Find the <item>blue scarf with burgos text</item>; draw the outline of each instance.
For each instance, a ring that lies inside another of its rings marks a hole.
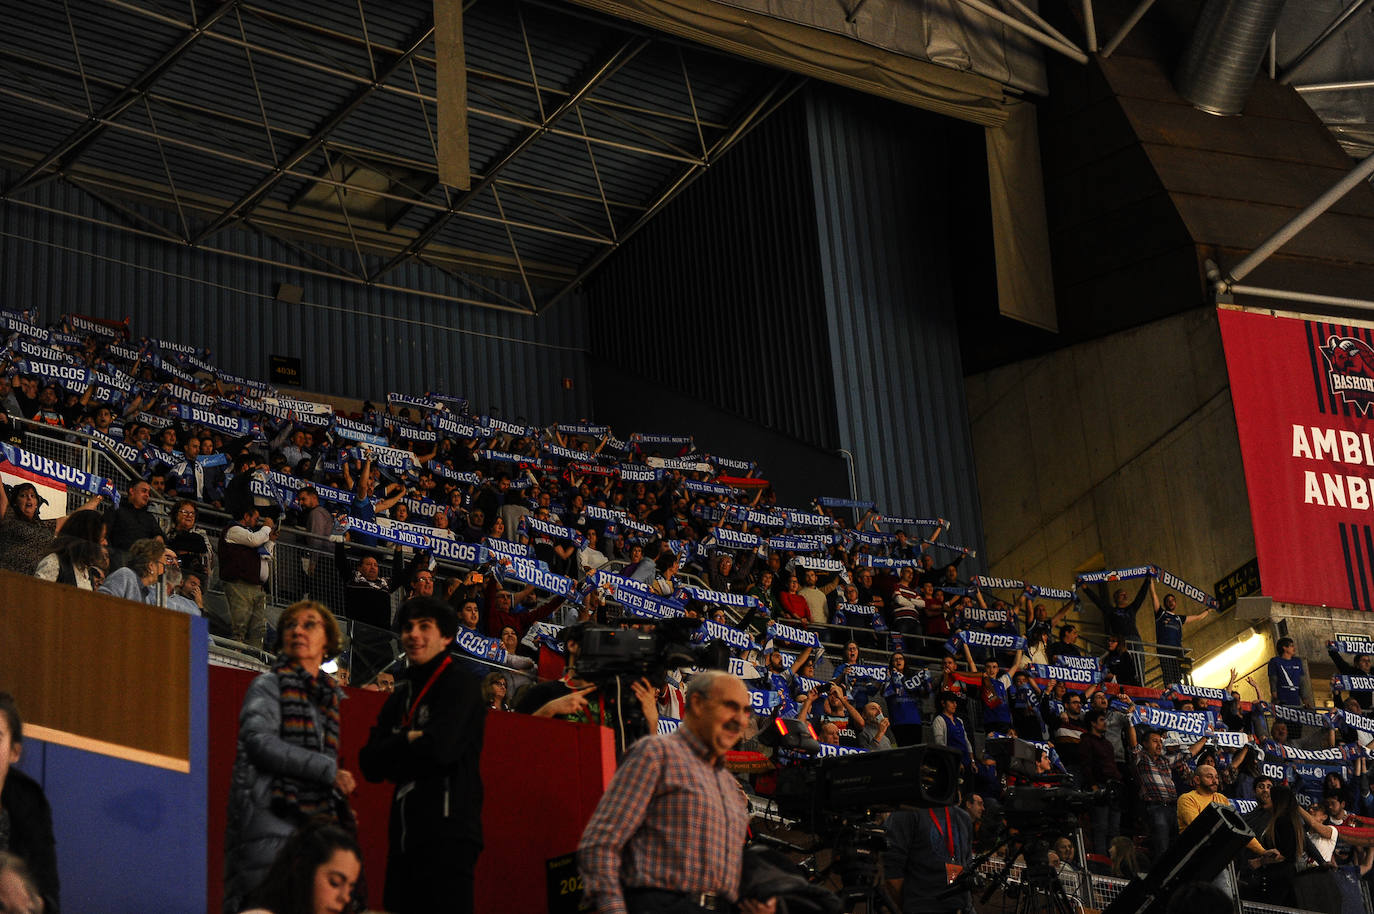
[[[733,550],[746,550],[757,549],[763,542],[760,537],[752,534],[735,531],[728,528],[718,526],[710,531],[710,536],[714,541],[714,545]]]
[[[1102,676],[1098,670],[1060,665],[1045,665],[1033,664],[1028,667],[1028,671],[1035,678],[1041,680],[1051,680],[1064,683],[1091,684],[1101,682]]]
[[[482,563],[493,562],[498,576],[510,577],[515,580],[552,594],[574,600],[578,599],[578,587],[570,578],[552,572],[542,562],[493,552],[488,549],[483,551],[480,557]]]
[[[54,460],[37,455],[7,443],[0,443],[5,461],[14,467],[63,486],[77,489],[93,495],[103,495],[117,507],[120,501],[119,494],[111,480],[69,466]]]
[[[1343,654],[1364,655],[1374,656],[1374,642],[1341,640],[1343,641],[1327,641],[1327,650]]]
[[[822,552],[829,548],[829,536],[785,534],[771,537],[765,542],[770,549],[786,551],[807,553]]]
[[[813,527],[830,528],[835,524],[834,519],[824,514],[816,513],[790,508],[777,509],[790,527]]]
[[[1043,587],[1014,579],[997,578],[981,575],[976,575],[971,578],[972,583],[980,587],[988,589],[1006,589],[1026,591],[1036,596],[1042,596],[1052,599],[1071,600],[1075,599],[1075,591],[1059,588]]]
[[[586,542],[585,537],[574,529],[537,518],[532,515],[525,515],[521,519],[519,532],[547,537],[555,541],[571,540],[579,549],[585,548]]]
[[[960,641],[971,646],[985,647],[997,650],[1025,650],[1027,643],[1024,636],[977,630],[964,629],[958,632],[956,636]]]
[[[847,571],[843,561],[807,555],[799,555],[792,558],[788,564],[791,566],[814,570],[821,573],[843,573]]]
[[[510,656],[499,641],[482,635],[475,631],[460,627],[455,642],[459,648],[470,655],[490,661],[497,664],[510,667],[511,662]]]
[[[1334,724],[1328,715],[1307,709],[1297,708],[1274,704],[1268,707],[1275,717],[1286,722],[1321,728],[1334,729]]]
[[[743,631],[728,625],[707,619],[693,636],[694,641],[704,642],[710,640],[719,640],[725,643],[732,649],[741,651],[756,650],[760,647]]]
[[[765,637],[767,641],[780,641],[801,646],[810,647],[818,651],[822,648],[819,637],[813,632],[793,626],[774,621],[768,623]]]
[[[445,405],[437,400],[427,397],[418,397],[396,392],[390,392],[387,396],[387,403],[429,410],[440,411],[445,409]]]
[[[726,508],[727,515],[733,520],[753,525],[781,528],[786,526],[785,520],[781,517],[769,512],[751,508],[743,505],[731,505]]]
[[[1145,725],[1158,730],[1165,730],[1182,734],[1196,738],[1201,737],[1207,732],[1208,717],[1205,713],[1170,711],[1155,707],[1137,705],[1132,714],[1132,723]]]
[[[1166,690],[1180,695],[1192,698],[1199,698],[1224,702],[1229,701],[1231,696],[1223,689],[1182,684],[1170,684]]]

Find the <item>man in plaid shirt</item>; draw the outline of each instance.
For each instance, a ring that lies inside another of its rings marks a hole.
[[[1198,754],[1205,745],[1205,738],[1200,739],[1191,746],[1188,752],[1178,751],[1166,756],[1164,752],[1164,735],[1157,731],[1147,731],[1144,746],[1139,745],[1136,728],[1128,724],[1124,729],[1127,748],[1138,776],[1141,802],[1153,859],[1159,859],[1177,833],[1176,819],[1177,791],[1175,784],[1175,775],[1185,778],[1191,774],[1190,760]],[[1128,706],[1127,719],[1134,707],[1129,696],[1123,696]]]
[[[748,690],[738,678],[717,670],[695,675],[687,685],[685,716],[674,733],[643,738],[630,749],[582,835],[578,850],[578,861],[587,897],[601,914],[686,914],[731,910],[737,897],[748,817],[747,801],[734,778],[724,767],[725,754],[737,744],[752,713]],[[742,900],[738,903],[741,914],[773,914],[775,901]]]

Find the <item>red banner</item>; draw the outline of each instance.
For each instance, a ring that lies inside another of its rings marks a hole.
[[[1222,310],[1219,317],[1243,460],[1263,592],[1279,601],[1365,610],[1374,609],[1374,414],[1374,330],[1364,327]]]

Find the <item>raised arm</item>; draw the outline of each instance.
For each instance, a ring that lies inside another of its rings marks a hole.
[[[800,652],[799,652],[791,667],[791,671],[794,675],[798,674],[800,670],[805,664],[813,649],[811,646],[807,646]]]

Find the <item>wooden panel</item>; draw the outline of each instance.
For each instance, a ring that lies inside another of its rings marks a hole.
[[[23,712],[26,727],[32,725],[44,739],[139,762],[173,768],[190,768],[190,616],[8,572],[0,572],[0,687],[14,694]]]

